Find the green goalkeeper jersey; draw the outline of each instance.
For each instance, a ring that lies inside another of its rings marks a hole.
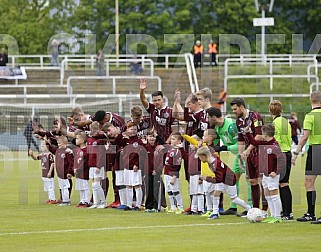
[[[215,129],[220,140],[222,140],[223,144],[223,145],[227,146],[227,150],[230,151],[235,154],[238,154],[238,132],[235,120],[231,118],[224,118],[224,122],[222,126],[221,127],[217,126],[215,126]]]

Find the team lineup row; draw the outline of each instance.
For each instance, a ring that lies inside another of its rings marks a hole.
[[[75,189],[80,191],[80,203],[77,207],[106,208],[106,194],[103,189],[106,185],[106,171],[112,171],[115,200],[113,205],[125,210],[140,210],[143,203],[144,193],[146,211],[155,212],[166,205],[164,190],[167,194],[169,201],[168,212],[183,213],[183,204],[179,186],[179,172],[183,161],[186,179],[189,183],[189,191],[191,198],[189,214],[202,214],[211,219],[218,219],[220,215],[237,214],[237,204],[246,209],[241,215],[245,215],[251,207],[260,208],[260,197],[262,201],[262,209],[266,218],[268,207],[271,215],[265,221],[271,223],[277,223],[283,220],[292,220],[292,196],[289,184],[291,161],[294,165],[297,155],[308,139],[310,146],[308,153],[306,171],[306,180],[308,212],[296,220],[320,224],[320,220],[315,218],[315,190],[313,185],[317,174],[312,164],[312,149],[321,143],[314,131],[315,117],[313,113],[321,113],[321,92],[315,91],[311,95],[312,112],[306,115],[304,123],[304,134],[292,155],[291,150],[291,127],[286,118],[282,117],[282,105],[280,101],[273,101],[268,105],[274,123],[264,125],[262,116],[258,112],[248,110],[243,98],[236,98],[230,104],[237,119],[224,118],[219,108],[211,106],[211,89],[205,88],[187,97],[184,108],[181,104],[180,91],[175,91],[175,101],[173,107],[165,106],[162,91],[156,91],[151,94],[152,102],[148,102],[145,92],[147,85],[146,80],[140,80],[140,99],[148,114],[144,116],[141,106],[134,106],[131,110],[131,119],[127,122],[117,114],[111,112],[97,111],[94,116],[87,115],[78,107],[73,109],[67,121],[62,118],[56,120],[52,130],[45,131],[34,119],[33,129],[36,136],[44,140],[41,145],[42,153],[35,157],[31,150],[29,154],[35,159],[40,159],[42,164],[44,185],[49,197],[49,203],[55,203],[53,169],[55,163],[61,197],[61,205],[70,205],[70,190],[72,186],[71,176],[76,176]],[[248,184],[248,204],[238,197],[239,179],[246,172]],[[219,157],[220,151],[229,151],[237,155],[233,165],[230,169]],[[224,191],[228,193],[232,201],[229,209],[220,212],[220,197]],[[92,179],[92,199],[91,201],[88,179]],[[133,197],[137,200],[133,206]],[[183,126],[179,121],[186,121]],[[163,173],[164,185],[161,177]]]

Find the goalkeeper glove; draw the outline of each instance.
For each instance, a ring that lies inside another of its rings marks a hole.
[[[223,146],[225,145],[221,146],[214,146],[214,148],[216,152],[227,151],[227,149],[228,151],[227,146]]]

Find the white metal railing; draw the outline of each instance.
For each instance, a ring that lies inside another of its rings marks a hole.
[[[150,66],[150,72],[149,76],[154,76],[154,62],[150,59],[121,59],[117,60],[109,59],[105,59],[104,62],[106,65],[106,76],[109,76],[110,63],[114,63],[116,64],[123,63],[138,62],[142,62],[142,66],[144,69],[144,66],[147,62]],[[92,60],[90,59],[64,59],[61,63],[60,83],[62,86],[64,81],[65,75],[65,70],[67,70],[70,63],[80,65],[85,65],[92,64]]]
[[[184,54],[120,54],[119,57],[121,59],[133,59],[138,58],[144,60],[151,59],[155,62],[155,66],[164,67],[167,69],[174,66],[185,66],[184,58]],[[45,67],[51,66],[50,61],[51,55],[9,55],[9,62],[8,66],[12,66],[13,67],[18,65],[21,66],[38,66],[42,68]],[[92,70],[95,69],[96,61],[96,54],[66,54],[64,55],[59,55],[59,62],[68,59],[86,59],[90,61],[89,65]],[[105,58],[110,59],[116,59],[116,55],[112,54],[105,54]],[[33,59],[33,62],[29,62],[28,63],[29,59]]]
[[[138,59],[105,59],[106,67],[106,76],[109,76],[109,72],[110,66],[111,63],[115,63],[115,65],[121,63],[135,63],[140,62],[142,65],[142,67],[144,70],[146,62],[147,63],[149,63],[150,67],[149,72],[150,72],[149,76],[154,76],[154,61],[150,59],[142,59],[136,58]]]
[[[318,67],[321,67],[321,64],[310,64],[307,68],[307,81],[310,82],[311,82],[311,76],[318,76]],[[311,72],[313,68],[314,70],[314,74],[312,73]]]
[[[65,76],[65,70],[69,69],[68,68],[68,64],[71,63],[77,63],[77,65],[84,65],[88,64],[92,66],[90,67],[94,67],[94,65],[93,65],[95,61],[93,61],[90,59],[77,59],[67,58],[63,60],[62,60],[60,68],[61,69],[60,76],[60,85],[63,85],[64,80]]]
[[[305,57],[294,57],[294,55],[288,55],[288,57],[278,57],[273,58],[266,57],[263,62],[261,58],[251,58],[227,59],[224,63],[224,90],[228,91],[228,79],[270,79],[270,90],[273,91],[273,80],[279,78],[306,78],[310,82],[311,78],[315,79],[316,83],[319,83],[317,60],[315,55],[308,55]],[[232,65],[244,65],[253,66],[260,65],[269,67],[268,74],[241,74],[229,75],[229,67]],[[274,74],[274,66],[285,65],[292,66],[297,64],[309,64],[307,67],[306,74]],[[246,98],[258,98],[269,97],[271,102],[275,97],[308,97],[310,94],[249,94],[233,95],[229,94],[229,98],[243,97]],[[223,107],[223,112],[226,112],[226,102]],[[313,84],[310,85],[310,90],[312,90]],[[311,69],[314,69],[314,73],[312,73]],[[319,84],[315,84],[318,88]]]
[[[191,92],[191,93],[195,93],[195,92],[199,91],[199,89],[197,77],[193,61],[193,55],[190,53],[186,53],[185,55],[185,59],[187,71],[189,81]]]
[[[118,58],[133,58],[138,57],[142,59],[153,59],[155,62],[155,66],[159,66],[167,68],[175,66],[184,66],[185,64],[184,60],[185,54],[120,54]],[[9,55],[9,62],[8,66],[34,66],[43,67],[50,66],[50,61],[51,55],[45,55],[38,54],[34,55]],[[219,66],[224,63],[227,58],[238,58],[242,59],[241,62],[247,58],[260,58],[262,62],[261,54],[217,54],[217,58]],[[96,55],[94,54],[65,54],[59,56],[60,61],[67,59],[90,59],[91,61],[90,65],[91,69],[95,69]],[[293,59],[299,57],[313,57],[315,58],[321,55],[313,54],[267,54],[266,57],[269,58],[276,57],[281,58],[285,58],[291,64],[293,63]],[[116,54],[106,54],[104,58],[116,58]],[[210,58],[210,54],[204,54],[204,58]],[[33,59],[32,63],[27,61]],[[210,60],[207,61],[210,62]]]
[[[267,65],[269,66],[269,74],[254,74],[249,75],[245,74],[229,75],[229,68],[231,62],[234,66],[236,64],[241,65],[241,59],[244,65],[246,63],[249,65],[258,65],[263,60],[260,58],[242,58],[244,59],[238,58],[240,59],[227,59],[224,64],[224,89],[227,90],[227,83],[229,79],[247,79],[268,78],[270,81],[270,90],[274,89],[273,88],[273,80],[277,78],[314,78],[319,81],[317,74],[317,69],[314,75],[310,74],[308,70],[310,65],[309,65],[307,70],[307,74],[289,74],[285,75],[279,74],[273,74],[273,67],[277,62],[279,66],[281,64],[290,65],[286,58],[266,58]],[[291,59],[292,63],[298,63],[302,64],[302,62],[312,63],[313,65],[317,65],[317,61],[315,57],[304,57],[296,58],[292,57]]]
[[[311,95],[309,94],[239,94],[237,95],[228,95],[229,98],[235,98],[239,97],[244,98],[270,98],[270,101],[273,101],[275,97],[276,98],[281,98],[279,97],[286,98],[295,98],[293,97],[299,98],[303,98],[308,97]]]
[[[56,84],[21,84],[17,85],[3,84],[5,85],[0,85],[0,89],[6,89],[8,88],[17,90],[18,89],[23,89],[23,94],[1,95],[4,96],[7,98],[15,98],[17,95],[21,97],[25,97],[29,95],[28,93],[28,89],[33,88],[52,88],[56,87],[60,88],[62,87],[66,87],[68,86],[63,86]],[[66,88],[66,92],[67,94],[67,90]],[[17,91],[14,92],[17,93]],[[25,101],[26,103],[26,100]]]
[[[310,93],[312,93],[314,91],[313,88],[315,86],[317,91],[318,89],[319,91],[320,82],[313,82],[315,83],[311,83],[310,86]]]
[[[287,62],[289,66],[295,65],[296,64],[300,64],[300,61],[296,60],[299,58],[305,59],[309,60],[310,59],[313,61],[317,60],[318,55],[314,54],[305,54],[307,55],[301,54],[265,54],[262,60],[262,55],[254,54],[242,54],[244,55],[239,55],[239,57],[234,57],[231,55],[230,59],[239,59],[241,65],[243,65],[251,59],[256,59],[255,61],[259,62],[263,62],[264,65],[269,59],[279,59],[274,61],[275,64],[283,64],[280,62]],[[226,61],[225,59],[224,64]]]
[[[312,69],[314,69],[314,75],[318,75],[318,68],[321,67],[321,64],[319,63],[317,64],[312,64],[308,66],[307,70],[308,78],[308,82],[312,81],[311,80],[311,76],[313,76],[313,73],[311,73]],[[316,86],[316,90],[320,90],[319,89],[320,84],[319,79],[316,79],[316,82],[312,83],[311,82],[310,89],[310,93],[313,92],[313,87]]]
[[[230,95],[229,93],[228,98],[266,98],[270,98],[270,102],[271,102],[275,99],[273,98],[303,98],[310,97],[310,94],[244,94]],[[223,106],[222,111],[224,113],[226,113],[227,110],[226,105],[226,101]]]
[[[116,82],[117,80],[132,79],[136,79],[138,80],[144,78],[144,79],[157,80],[157,90],[162,90],[162,86],[161,79],[159,76],[71,76],[67,78],[67,94],[71,94],[70,95],[73,93],[71,83],[72,80],[112,80],[112,94],[115,95],[116,93],[116,86],[117,86]]]
[[[134,100],[140,100],[140,94],[116,94],[118,95],[110,94],[75,94],[71,95],[65,94],[47,94],[49,95],[41,94],[36,94],[16,95],[10,94],[12,95],[0,95],[0,99],[24,99],[24,107],[49,108],[55,107],[59,108],[64,107],[72,107],[77,105],[77,99],[95,99],[99,100],[99,104],[105,101],[101,99],[106,99],[108,103],[114,103],[118,99],[118,103],[119,113],[123,113],[123,103],[130,103]],[[48,99],[48,103],[44,104],[32,103],[27,102],[28,99]],[[59,99],[68,99],[71,101],[68,103],[63,103],[59,102]],[[164,98],[165,104],[168,104],[168,99],[165,95]],[[0,103],[0,106],[8,106],[8,104],[4,104]],[[147,98],[151,96],[150,94],[146,94]]]

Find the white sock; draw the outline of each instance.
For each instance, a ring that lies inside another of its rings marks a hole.
[[[106,200],[104,192],[101,186],[98,188],[98,197],[100,198],[101,202],[101,204],[106,204]]]
[[[169,199],[171,208],[171,210],[176,210],[175,200],[174,199],[174,195],[169,195]]]
[[[265,196],[266,199],[268,203],[268,208],[269,206],[270,213],[272,217],[276,217],[274,215],[274,207],[273,203],[271,199],[271,196]]]
[[[79,195],[80,193],[80,203],[85,203],[86,202],[85,199],[85,191],[84,190],[80,190]]]
[[[127,203],[127,189],[125,188],[121,188],[123,189],[119,189],[120,204],[122,205],[126,205]]]
[[[49,200],[54,200],[52,201],[56,200],[54,188],[48,188],[48,196]]]
[[[213,214],[218,214],[219,207],[220,197],[217,197],[213,196],[213,212],[212,210]]]
[[[84,192],[85,193],[84,198],[86,203],[89,203],[90,201],[90,197],[91,197],[89,188],[87,189],[85,189]]]
[[[180,210],[184,210],[183,207],[183,202],[181,194],[178,192],[178,194],[174,196],[176,200],[178,209]]]
[[[198,204],[198,200],[197,195],[192,195],[191,210],[191,211],[196,212],[197,210]]]
[[[206,194],[206,201],[207,211],[211,211],[212,213],[213,209],[213,196],[210,194]]]
[[[142,201],[142,196],[143,194],[142,189],[140,186],[139,188],[135,188],[136,196],[136,207],[141,207]]]
[[[197,195],[198,203],[198,211],[203,212],[204,212],[204,195],[200,194],[201,195]]]
[[[279,218],[281,217],[281,203],[279,195],[275,195],[271,196],[271,198],[272,204],[274,208],[274,217]]]
[[[126,187],[127,197],[127,207],[128,205],[131,209],[132,208],[133,200],[133,188],[131,187]]]
[[[95,205],[99,204],[99,200],[101,200],[101,203],[106,203],[106,202],[103,190],[101,186],[100,181],[96,181],[92,183],[93,195],[93,204]]]
[[[69,192],[68,188],[63,188],[65,189],[61,189],[62,199],[63,202],[70,202],[69,193]]]
[[[234,202],[235,204],[240,206],[244,208],[248,211],[251,207],[243,200],[238,197],[237,197],[232,200],[233,204]]]
[[[93,202],[93,205],[98,205],[98,195],[97,186],[96,182],[93,182],[92,185]]]

